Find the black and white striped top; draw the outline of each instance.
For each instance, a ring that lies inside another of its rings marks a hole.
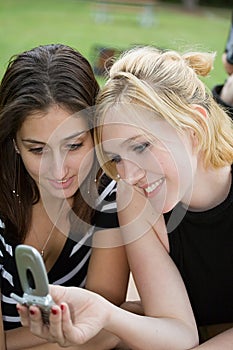
[[[98,206],[98,211],[96,217],[95,226],[91,227],[86,234],[82,236],[78,242],[73,240],[69,236],[67,239],[63,249],[55,264],[49,272],[48,277],[50,284],[54,284],[58,285],[84,287],[87,273],[88,264],[91,252],[91,239],[93,234],[97,228],[96,226],[106,228],[117,227],[118,223],[116,211],[116,204],[115,199],[116,185],[115,181],[111,181],[99,196],[97,204]],[[1,298],[2,316],[5,330],[16,328],[21,326],[20,320],[16,308],[16,302],[9,296],[13,292],[21,296],[23,292],[20,284],[15,261],[15,246],[9,243],[3,234],[4,230],[4,225],[2,222],[0,225],[0,278]]]

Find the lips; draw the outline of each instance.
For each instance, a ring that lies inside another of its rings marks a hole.
[[[158,192],[158,191],[160,187],[164,181],[165,180],[164,178],[160,178],[160,179],[156,181],[153,183],[152,183],[146,187],[143,187],[144,190],[148,197],[153,195]]]
[[[63,180],[58,180],[55,182],[60,183],[65,183],[69,180],[67,179]]]
[[[65,190],[65,189],[69,188],[73,181],[73,177],[71,177],[66,179],[60,180],[49,180],[49,181],[54,188],[59,189]]]

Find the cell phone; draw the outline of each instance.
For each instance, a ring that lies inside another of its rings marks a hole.
[[[14,293],[11,293],[11,297],[20,304],[28,306],[35,305],[39,307],[41,311],[43,322],[48,325],[49,321],[49,316],[51,307],[55,304],[50,294],[48,285],[49,283],[47,274],[43,259],[39,253],[34,247],[27,245],[21,244],[16,247],[15,256],[17,268],[22,288],[24,292],[22,298]]]

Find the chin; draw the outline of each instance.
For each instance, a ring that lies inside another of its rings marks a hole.
[[[162,210],[163,215],[164,214],[169,212],[173,210],[179,202],[179,200],[173,200],[175,201],[166,202]]]

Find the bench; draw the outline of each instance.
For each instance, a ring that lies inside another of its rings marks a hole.
[[[100,76],[105,76],[107,72],[107,71],[111,66],[113,62],[113,60],[119,56],[122,52],[124,50],[122,50],[118,48],[110,47],[106,47],[99,45],[94,45],[96,46],[92,47],[91,54],[91,59],[93,68],[95,75]]]
[[[109,21],[113,18],[113,14],[126,13],[137,13],[138,17],[139,24],[143,26],[150,26],[154,24],[154,12],[156,0],[125,0],[127,1],[121,0],[94,0],[96,1],[91,1],[93,4],[94,18],[96,22],[105,22]]]

